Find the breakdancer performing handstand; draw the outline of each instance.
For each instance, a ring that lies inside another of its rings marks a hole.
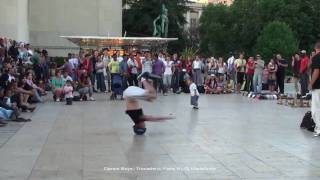
[[[126,100],[126,105],[127,107],[126,114],[128,114],[134,123],[133,129],[136,135],[142,135],[146,132],[146,128],[145,123],[147,121],[157,122],[166,120],[175,118],[171,116],[154,116],[144,115],[142,109],[139,105],[138,99],[143,100],[151,102],[155,100],[156,98],[156,91],[153,87],[148,81],[147,79],[157,79],[162,77],[158,76],[146,72],[141,74],[137,79],[141,79],[142,84],[144,88],[144,89],[135,86],[131,86],[126,89],[123,93],[123,96]]]

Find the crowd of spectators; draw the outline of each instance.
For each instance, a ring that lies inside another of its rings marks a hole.
[[[241,90],[258,94],[265,90],[277,94],[284,94],[284,84],[288,62],[279,53],[266,62],[259,53],[254,57],[245,57],[244,53],[235,54],[231,53],[227,60],[221,57],[201,58],[200,56],[184,59],[176,54],[172,55],[164,52],[137,51],[121,54],[119,50],[111,53],[109,49],[95,50],[82,50],[77,54],[69,53],[63,64],[58,67],[55,63],[50,61],[47,50],[31,49],[29,44],[4,38],[0,38],[0,67],[1,71],[0,82],[0,126],[5,126],[8,120],[19,121],[31,121],[20,117],[21,112],[33,112],[36,108],[37,103],[43,103],[45,94],[51,91],[54,101],[66,101],[66,105],[71,105],[73,101],[95,101],[93,93],[108,93],[113,91],[113,78],[117,75],[121,77],[123,90],[130,86],[141,86],[138,81],[139,74],[147,72],[161,76],[160,80],[153,82],[154,88],[165,96],[172,92],[178,94],[182,92],[188,93],[189,89],[183,80],[188,76],[192,78],[200,93],[217,94],[240,93]],[[297,93],[303,95],[307,94],[309,78],[308,72],[309,58],[304,50],[292,56],[293,76]]]
[[[1,72],[0,81],[0,126],[5,126],[9,120],[20,122],[26,122],[32,120],[20,117],[21,112],[26,112],[28,111],[33,112],[36,108],[35,103],[42,103],[43,101],[42,95],[47,95],[44,88],[45,82],[42,80],[49,79],[49,67],[48,54],[46,50],[38,51],[40,50],[31,50],[29,44],[21,42],[19,43],[13,40],[5,38],[0,38],[0,68]]]

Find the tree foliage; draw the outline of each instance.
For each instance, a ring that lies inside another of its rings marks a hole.
[[[165,4],[168,10],[169,26],[168,33],[168,37],[177,37],[181,40],[169,44],[169,49],[173,51],[177,51],[183,49],[184,42],[185,42],[183,34],[182,35],[183,30],[183,26],[186,22],[184,15],[187,12],[188,8],[186,4],[189,0],[124,0],[122,4],[127,4],[130,8],[123,10],[123,32],[127,32],[127,36],[152,36],[153,32],[153,21],[161,12],[161,5]]]
[[[201,34],[201,51],[205,53],[207,52],[216,54],[225,53],[232,51],[244,51],[250,54],[254,53],[254,46],[256,45],[258,37],[260,36],[264,28],[273,21],[278,21],[287,24],[293,32],[293,34],[298,41],[300,49],[309,49],[316,40],[320,39],[320,4],[318,0],[235,0],[233,4],[229,7],[218,5],[212,5],[204,10],[203,16],[201,18],[201,24],[200,29],[209,28]],[[210,47],[218,47],[218,49]],[[220,42],[228,41],[224,43]]]
[[[231,26],[230,11],[227,6],[221,4],[215,5],[210,4],[206,8],[203,13],[200,19],[200,32],[201,40],[200,47],[204,53],[208,55],[213,54],[220,56],[224,55],[231,47],[229,42],[233,40],[229,38],[232,33],[230,26]]]
[[[263,30],[260,36],[258,37],[257,42],[255,49],[255,53],[260,53],[265,59],[269,59],[273,57],[274,55],[279,53],[286,57],[290,57],[292,54],[298,50],[298,42],[295,37],[294,34],[288,25],[282,22],[276,21],[269,23]]]

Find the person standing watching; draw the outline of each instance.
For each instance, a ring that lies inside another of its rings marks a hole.
[[[240,89],[242,84],[243,84],[245,76],[246,68],[246,60],[244,58],[244,53],[240,53],[239,58],[240,59],[236,59],[234,63],[237,74],[237,93],[240,93]]]
[[[276,61],[278,68],[276,75],[277,77],[277,84],[279,88],[280,92],[280,94],[284,94],[284,84],[286,69],[288,67],[288,63],[285,59],[284,60],[280,54],[277,54],[276,57]]]
[[[95,66],[96,72],[97,86],[97,90],[100,90],[100,92],[106,93],[106,88],[104,74],[105,65],[103,61],[102,62],[102,57],[101,55],[97,57],[97,61]]]
[[[180,75],[182,70],[182,66],[181,62],[178,58],[178,56],[179,55],[175,54],[173,56],[173,68],[172,83],[173,93],[175,93],[179,94],[180,92],[179,84],[180,80]]]
[[[125,90],[128,86],[128,82],[131,87],[132,85],[130,83],[129,78],[130,80],[130,74],[129,69],[130,69],[128,64],[129,64],[128,56],[126,55],[124,55],[122,60],[119,65],[120,67],[120,72],[122,79],[123,90]]]
[[[106,49],[104,49],[103,54],[102,60],[103,60],[105,68],[104,67],[105,71],[105,78],[107,81],[108,88],[108,92],[111,92],[111,75],[108,65],[110,63],[110,59],[111,59],[109,56],[109,51],[106,47]]]
[[[314,136],[320,136],[320,41],[316,43],[315,48],[315,55],[311,57],[312,64],[311,65],[311,80],[310,84],[312,91],[312,97],[311,110],[313,119],[316,125],[315,128]]]
[[[294,81],[294,85],[296,93],[299,94],[301,93],[299,85],[300,77],[300,63],[301,65],[300,57],[298,53],[295,53],[293,57],[292,58],[292,63],[291,61],[293,75]]]
[[[90,54],[86,54],[85,56],[82,64],[84,69],[87,73],[89,75],[92,73],[93,69],[92,63],[89,58],[90,56]]]
[[[308,87],[309,79],[308,66],[309,62],[309,58],[306,54],[306,52],[307,51],[303,50],[301,52],[301,56],[302,60],[301,58],[300,71],[300,77],[301,91],[301,95],[304,96],[309,92]]]
[[[255,71],[255,64],[253,56],[252,58],[251,56],[248,60],[246,67],[246,88],[247,92],[252,92],[253,90],[253,78]]]
[[[164,94],[165,96],[167,92],[168,94],[168,90],[171,88],[172,72],[172,67],[173,61],[171,61],[171,57],[169,55],[166,57],[166,61],[164,61],[165,70],[163,78],[164,91],[166,92]]]
[[[235,59],[233,54],[234,53],[230,52],[230,56],[227,61],[228,67],[228,75],[230,75],[233,81],[236,82],[236,72],[234,64]]]
[[[141,52],[138,51],[136,54],[135,60],[136,62],[137,68],[136,66],[137,70],[137,75],[139,75],[142,71],[142,61]]]
[[[203,65],[201,60],[200,60],[199,56],[196,56],[194,61],[193,62],[192,66],[193,74],[192,72],[193,76],[193,82],[198,86],[203,85],[202,75],[202,71],[201,73]]]
[[[261,58],[261,57],[258,53],[256,56],[256,60],[254,64],[254,73],[253,82],[254,92],[260,94],[262,90],[262,86],[263,74],[265,63]]]
[[[143,61],[142,59],[142,65],[143,65],[142,69],[142,73],[147,72],[152,73],[152,69],[153,63],[151,58],[151,54],[148,52],[147,54],[146,52],[146,57]]]
[[[90,75],[91,83],[93,88],[93,92],[97,92],[96,88],[95,90],[96,73],[96,63],[98,60],[99,53],[96,49],[93,53],[93,55],[90,60],[92,65],[92,73]]]
[[[156,91],[158,91],[158,87],[160,92],[161,90],[164,95],[165,93],[165,91],[163,87],[163,83],[162,78],[163,78],[163,74],[165,71],[165,66],[162,60],[160,60],[158,56],[155,53],[154,58],[154,60],[152,73],[161,77],[161,78],[156,80],[154,84],[153,84]]]
[[[115,53],[112,58],[114,59],[108,64],[110,65],[108,65],[111,75],[111,91],[112,89],[113,79],[114,75],[119,74],[120,74],[120,64],[118,60],[117,61],[117,56]]]
[[[128,79],[129,83],[129,86],[138,86],[138,79],[137,81],[138,73],[138,67],[137,69],[138,64],[136,63],[136,59],[132,53],[129,55],[129,59],[127,61],[128,66],[129,70],[128,69],[129,75]]]

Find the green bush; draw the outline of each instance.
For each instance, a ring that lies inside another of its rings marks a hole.
[[[272,58],[274,54],[280,54],[285,58],[289,59],[292,55],[292,54],[298,50],[298,42],[295,37],[292,31],[288,25],[282,22],[275,21],[270,23],[264,28],[261,35],[258,38],[256,46],[256,53],[260,53],[262,54],[264,58],[268,58],[268,59]]]
[[[290,64],[292,54],[298,51],[298,42],[289,26],[285,23],[277,21],[273,22],[269,23],[263,30],[260,36],[258,37],[257,42],[255,47],[255,51],[256,53],[260,53],[266,62],[270,62],[268,61],[276,54],[281,54],[283,58],[287,59],[289,64]],[[290,70],[292,69],[288,68],[288,72],[292,71]]]

